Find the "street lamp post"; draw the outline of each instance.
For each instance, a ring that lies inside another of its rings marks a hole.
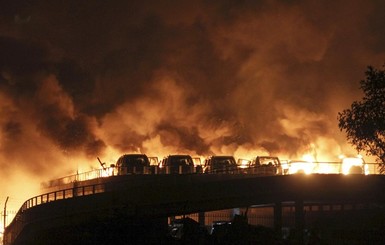
[[[4,217],[3,224],[4,230],[5,232],[6,222],[6,216],[7,216],[6,212],[7,204],[9,197],[10,196],[7,196],[4,207],[4,211],[3,216]],[[5,240],[3,236],[3,245],[5,244]],[[4,232],[3,235],[4,237]]]

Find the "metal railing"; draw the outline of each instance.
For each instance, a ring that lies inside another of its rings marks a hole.
[[[256,165],[244,168],[240,167],[230,167],[226,166],[219,168],[204,171],[203,166],[199,165],[194,167],[188,167],[188,168],[181,166],[176,170],[168,166],[161,168],[157,166],[145,166],[141,169],[133,167],[129,168],[125,167],[115,168],[117,167],[112,167],[94,170],[82,173],[79,173],[56,179],[41,183],[42,189],[47,188],[63,186],[79,181],[82,181],[118,175],[147,174],[192,174],[190,173],[198,174],[203,173],[216,174],[220,174],[224,173],[229,174],[250,174],[273,175],[280,175],[290,173],[286,170],[290,168],[290,164],[282,164],[281,167],[269,167],[266,165]],[[313,162],[314,168],[311,173],[326,174],[342,174],[341,166],[341,162]],[[380,164],[376,163],[366,163],[367,174],[382,174],[380,170]]]
[[[42,182],[41,185],[42,188],[48,188],[57,186],[61,186],[73,183],[78,181],[82,181],[99,178],[113,176],[116,169],[112,167],[108,167],[108,168],[93,170],[81,173],[78,173],[60,178],[47,181],[48,182]]]
[[[95,194],[104,192],[105,188],[105,184],[93,184],[95,185],[80,186],[56,191],[47,193],[33,197],[24,202],[20,210],[23,211],[36,206],[39,205],[54,201],[72,198],[75,197]]]
[[[20,208],[12,221],[5,229],[7,231],[12,231],[11,233],[5,232],[3,237],[4,245],[12,244],[13,240],[19,235],[22,230],[24,226],[30,222],[30,220],[26,220],[26,218],[22,216],[25,211],[31,208],[44,204],[51,202],[83,196],[96,194],[105,192],[105,184],[101,183],[96,184],[83,186],[75,186],[71,188],[56,191],[47,193],[33,197],[25,201]]]

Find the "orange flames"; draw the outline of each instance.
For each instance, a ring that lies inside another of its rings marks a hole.
[[[358,97],[357,87],[367,61],[381,65],[384,57],[373,52],[375,42],[363,42],[362,37],[370,36],[374,40],[383,40],[382,29],[370,24],[369,15],[375,20],[383,18],[378,3],[356,2],[346,9],[346,3],[339,1],[324,5],[314,1],[237,1],[230,5],[215,1],[187,2],[170,6],[135,4],[138,9],[135,15],[126,15],[129,4],[116,5],[123,11],[105,11],[106,18],[98,17],[99,6],[89,1],[79,10],[78,21],[74,21],[73,14],[62,9],[72,9],[65,2],[47,1],[48,6],[28,4],[24,10],[31,13],[31,22],[16,25],[12,14],[3,15],[0,24],[0,164],[0,193],[18,199],[17,203],[10,202],[10,209],[18,209],[22,201],[36,194],[42,181],[89,171],[101,168],[98,156],[108,169],[121,155],[127,153],[144,153],[159,160],[170,154],[187,154],[200,157],[201,161],[208,155],[232,155],[237,159],[251,159],[259,155],[279,156],[286,172],[336,173],[340,171],[336,164],[320,164],[324,162],[341,162],[336,156],[355,152],[337,126],[336,115]],[[289,160],[306,160],[306,164],[290,164]],[[330,9],[335,9],[340,15],[330,15]],[[18,11],[15,4],[9,12]],[[104,171],[102,177],[112,174]],[[45,34],[53,29],[52,35]],[[240,165],[247,166],[247,160]]]

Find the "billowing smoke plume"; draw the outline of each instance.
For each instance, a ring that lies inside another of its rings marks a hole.
[[[34,176],[56,176],[77,167],[79,159],[95,162],[97,155],[112,163],[121,153],[138,152],[161,156],[176,153],[188,153],[193,155],[232,154],[242,158],[256,154],[274,154],[285,158],[297,157],[310,152],[321,160],[341,153],[348,148],[344,137],[337,128],[337,112],[349,106],[352,101],[360,98],[358,83],[367,65],[381,66],[385,56],[384,14],[385,4],[381,1],[332,1],[327,3],[315,1],[147,1],[43,1],[10,1],[0,4],[0,150],[1,179],[16,170]]]

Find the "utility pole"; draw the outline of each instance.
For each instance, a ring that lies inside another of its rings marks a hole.
[[[3,215],[4,217],[3,224],[4,230],[5,232],[6,222],[6,216],[7,216],[6,212],[7,204],[9,197],[10,196],[7,196],[4,207],[4,211]],[[5,244],[4,233],[3,234],[3,244]]]

